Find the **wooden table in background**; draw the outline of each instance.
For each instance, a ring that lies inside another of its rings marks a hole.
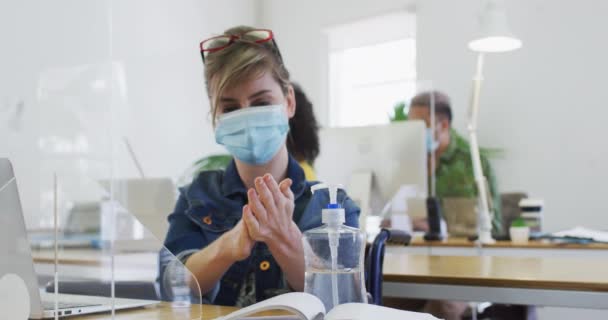
[[[601,309],[608,309],[608,259],[548,258],[544,257],[448,256],[414,255],[388,252],[385,256],[383,273],[384,277],[383,295],[393,297],[474,301],[483,301],[516,304]]]
[[[403,247],[387,246],[388,252],[432,255],[447,256],[503,256],[526,257],[557,257],[592,258],[608,258],[608,243],[572,244],[550,242],[545,240],[537,241],[530,241],[525,244],[515,244],[510,241],[498,241],[494,244],[485,245],[479,246],[474,242],[462,237],[450,237],[442,241],[425,241],[420,237],[415,237],[408,247]]]
[[[60,250],[58,254],[59,272],[60,278],[73,278],[108,281],[112,278],[111,257],[110,251],[97,249],[66,249]],[[116,254],[114,261],[114,275],[116,280],[121,281],[154,281],[158,274],[158,252],[121,252]],[[51,250],[33,250],[32,254],[35,265],[35,269],[38,276],[44,276],[48,277],[54,275],[54,252]]]

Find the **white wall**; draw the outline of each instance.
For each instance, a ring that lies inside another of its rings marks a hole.
[[[50,184],[49,171],[57,170],[67,176],[76,171],[74,164],[87,168],[86,179],[62,180],[64,185],[73,184],[72,194],[59,195],[71,200],[85,200],[93,194],[80,191],[95,183],[94,179],[110,175],[108,167],[91,169],[98,151],[111,151],[111,146],[102,141],[109,136],[104,119],[109,113],[109,104],[115,107],[121,125],[114,127],[129,137],[147,175],[177,177],[195,160],[203,155],[223,150],[215,144],[208,114],[209,108],[204,86],[202,65],[198,45],[201,40],[237,24],[256,24],[257,1],[230,0],[226,1],[163,1],[159,0],[93,1],[62,0],[56,1],[15,1],[0,2],[0,38],[3,42],[0,54],[0,156],[10,156],[14,163],[29,227],[48,226],[50,214],[44,204]],[[87,160],[79,162],[78,157],[42,154],[39,149],[40,135],[51,136],[61,131],[73,134],[80,129],[88,140]],[[96,78],[113,81],[118,75],[108,73],[110,63],[122,66],[127,92],[122,99],[115,85],[97,95],[90,85]],[[117,176],[133,176],[137,174],[124,146],[117,143],[114,151],[118,158]],[[45,87],[62,87],[62,80],[70,83],[67,96],[51,101],[41,101],[38,92],[44,77]],[[7,127],[10,112],[17,101],[25,101],[23,120],[19,128]],[[72,102],[75,107],[70,109],[64,106]],[[79,80],[65,80],[73,75]]]
[[[328,80],[323,71],[327,69],[328,60],[327,51],[327,36],[322,32],[325,28],[355,21],[363,18],[391,13],[395,10],[407,10],[413,0],[392,0],[374,1],[356,0],[350,1],[344,0],[320,1],[322,0],[300,1],[261,0],[262,8],[260,15],[261,26],[269,27],[275,31],[278,43],[293,80],[302,84],[315,106],[317,115],[322,124],[329,124],[326,103],[328,99]]]
[[[505,158],[494,160],[501,191],[523,190],[546,201],[546,230],[556,230],[582,224],[592,227],[608,229],[608,205],[604,200],[604,181],[608,180],[608,168],[602,164],[608,156],[604,138],[608,132],[602,125],[608,117],[608,91],[603,90],[607,68],[608,45],[602,40],[608,24],[604,18],[608,3],[604,1],[507,0],[507,9],[513,31],[522,38],[524,45],[520,51],[486,57],[485,82],[482,94],[479,135],[482,146],[504,148]],[[433,0],[417,1],[398,0],[358,1],[295,1],[263,0],[262,24],[275,30],[281,48],[294,79],[300,82],[311,96],[322,123],[327,124],[327,80],[323,71],[326,67],[326,41],[322,31],[326,27],[414,6],[417,14],[418,70],[419,79],[429,80],[452,97],[455,111],[455,127],[464,134],[466,111],[476,56],[466,48],[466,43],[474,33],[476,25],[475,19],[480,2],[472,0],[462,1]]]
[[[215,142],[209,116],[209,105],[203,77],[203,68],[199,50],[199,41],[220,33],[225,29],[240,24],[255,24],[255,1],[232,0],[228,1],[202,1],[194,0],[174,2],[162,1],[114,1],[113,34],[114,58],[125,63],[129,89],[128,102],[131,109],[131,126],[129,133],[137,152],[142,158],[142,166],[149,175],[174,177],[182,172],[195,160],[206,154],[224,151]]]
[[[603,125],[608,113],[606,106],[608,91],[604,90],[607,65],[608,47],[601,39],[608,24],[602,17],[608,10],[606,1],[507,1],[507,8],[513,32],[520,36],[525,46],[517,52],[487,56],[480,122],[480,138],[482,145],[502,147],[506,153],[505,158],[495,163],[502,190],[524,190],[547,201],[546,226],[550,231],[582,224],[590,227],[608,229],[608,204],[604,199],[605,188],[604,183],[608,178],[606,139],[608,129]],[[458,108],[456,127],[464,130],[465,107],[468,97],[475,56],[462,46],[476,26],[470,22],[474,17],[477,2],[426,1],[420,7],[419,32],[419,73],[434,80],[453,97]],[[436,53],[451,53],[443,58]]]

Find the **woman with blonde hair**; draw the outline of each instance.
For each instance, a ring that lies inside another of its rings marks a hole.
[[[234,158],[225,170],[205,171],[199,174],[190,185],[180,189],[180,196],[174,211],[169,217],[170,226],[165,242],[165,247],[180,259],[192,273],[208,303],[227,305],[245,306],[290,290],[304,290],[304,258],[301,237],[304,231],[321,225],[321,209],[327,205],[329,199],[326,193],[312,196],[310,189],[312,182],[306,181],[302,169],[286,149],[286,139],[289,128],[288,121],[295,114],[296,106],[293,87],[271,30],[240,26],[225,31],[222,35],[205,40],[200,46],[205,69],[205,77],[216,141],[229,151]],[[346,210],[346,225],[358,227],[359,209],[345,193],[340,193],[338,199]],[[161,273],[164,264],[161,258]]]

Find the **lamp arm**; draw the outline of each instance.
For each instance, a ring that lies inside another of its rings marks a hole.
[[[484,56],[482,52],[479,52],[477,62],[475,75],[473,79],[473,90],[471,98],[471,103],[469,113],[469,121],[468,126],[470,149],[474,174],[476,184],[478,191],[478,197],[479,209],[477,222],[479,235],[479,241],[484,244],[494,243],[491,233],[492,226],[488,200],[487,182],[483,172],[477,137],[477,126],[479,106],[479,101],[481,86],[483,79],[482,73]]]

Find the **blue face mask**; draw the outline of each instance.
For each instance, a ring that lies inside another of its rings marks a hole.
[[[434,152],[438,148],[439,144],[439,142],[434,139],[433,131],[432,128],[426,128],[426,140],[427,152],[430,153]]]
[[[283,105],[272,105],[274,106],[250,107],[231,112],[220,116],[215,131],[216,142],[225,146],[228,151],[236,158],[248,164],[257,165],[268,163],[277,153],[285,142],[286,136],[289,129],[288,118]]]

